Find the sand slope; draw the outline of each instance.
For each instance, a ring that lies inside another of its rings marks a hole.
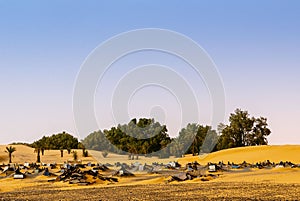
[[[226,163],[228,161],[238,163],[245,161],[252,163],[268,160],[276,162],[283,161],[289,161],[300,164],[300,145],[286,145],[282,146],[265,146],[247,147],[230,149],[208,154],[204,156],[187,156],[183,158],[158,159],[154,157],[150,158],[140,157],[138,162],[143,163],[176,161],[183,165],[186,163],[197,161],[201,164],[205,164],[208,162],[215,162],[222,161]],[[225,182],[226,184],[233,184],[242,185],[246,182],[257,184],[260,183],[273,184],[278,183],[285,184],[289,183],[296,184],[300,184],[300,168],[283,168],[261,169],[254,168],[250,169],[232,170],[218,173],[219,177],[208,182],[215,183],[217,188]],[[84,189],[107,186],[108,184],[104,182],[89,186],[84,187],[61,182],[50,183],[46,181],[50,178],[41,175],[33,178],[27,178],[23,180],[15,180],[12,178],[2,178],[0,184],[0,193],[20,189],[29,189],[44,188],[65,190],[70,189]],[[145,185],[146,187],[150,184],[161,185],[165,185],[165,181],[169,178],[161,174],[151,174],[135,172],[136,177],[123,178],[119,178],[119,182],[112,186]],[[129,164],[137,160],[128,160],[127,156],[123,156],[110,153],[107,158],[103,158],[101,152],[94,151],[90,151],[93,157],[82,158],[82,150],[77,150],[80,159],[84,162],[99,162],[104,163],[125,162]],[[33,148],[21,145],[14,145],[18,151],[14,152],[13,163],[36,162],[36,155]],[[42,162],[47,163],[51,162],[62,163],[68,159],[72,159],[72,155],[68,155],[66,150],[62,159],[59,150],[47,150],[41,158]],[[8,163],[7,153],[4,152],[7,145],[0,145],[0,163]],[[184,183],[191,183],[195,184],[199,183],[203,183],[199,178],[194,180],[182,182],[172,182],[172,184],[180,185]]]
[[[267,146],[259,146],[236,148],[224,150],[200,156],[194,156],[188,155],[183,158],[175,158],[159,159],[155,157],[147,158],[143,156],[139,156],[139,160],[128,160],[128,157],[125,155],[119,155],[110,153],[107,158],[103,158],[101,152],[97,151],[89,150],[90,157],[82,158],[82,150],[77,150],[79,158],[84,161],[88,161],[106,163],[125,162],[130,164],[136,161],[143,163],[161,162],[166,163],[170,161],[177,161],[183,165],[189,162],[197,161],[201,164],[204,164],[208,162],[217,162],[222,161],[225,163],[229,162],[241,163],[246,160],[249,163],[254,163],[269,160],[273,162],[288,161],[295,163],[300,163],[300,145],[269,145]],[[12,145],[17,148],[13,155],[12,162],[17,163],[32,162],[36,162],[36,153],[34,153],[34,149],[30,147],[22,145]],[[54,162],[58,163],[62,163],[67,160],[72,158],[72,154],[69,155],[65,149],[63,158],[60,157],[60,150],[46,150],[44,156],[41,156],[41,161],[45,163]],[[10,145],[0,145],[0,163],[8,163],[8,155],[5,151],[5,147]]]
[[[160,159],[156,157],[151,157],[139,156],[139,160],[128,160],[128,155],[120,155],[111,153],[110,152],[106,158],[102,157],[102,151],[88,150],[90,157],[82,157],[82,150],[76,150],[78,154],[78,158],[84,162],[92,162],[109,163],[113,164],[117,162],[126,163],[130,164],[136,162],[151,164],[152,162],[167,163],[171,161],[176,161],[177,159],[173,157],[165,159]],[[13,154],[12,161],[13,163],[36,162],[37,156],[33,148],[23,145],[11,145],[17,149]],[[45,150],[43,157],[41,154],[41,162],[46,163],[52,163],[54,162],[58,163],[62,163],[73,158],[72,154],[68,154],[66,149],[64,152],[64,157],[60,157],[60,150]],[[5,151],[7,146],[12,146],[10,145],[0,145],[0,163],[8,163],[8,155]]]
[[[35,153],[33,148],[27,146],[21,145],[11,145],[16,148],[16,150],[13,154],[12,161],[13,163],[36,162],[37,156],[37,154]],[[54,163],[54,162],[58,163],[62,163],[68,160],[73,158],[72,154],[68,154],[66,149],[65,151],[64,149],[64,157],[60,157],[60,150],[45,150],[44,155],[43,157],[41,153],[41,162],[46,163]],[[11,146],[9,145],[0,145],[0,163],[8,163],[8,155],[5,151],[7,146]],[[78,154],[78,158],[84,162],[90,161],[95,162],[95,159],[92,157],[82,157],[82,150],[75,150]]]
[[[270,160],[271,162],[290,161],[294,163],[300,163],[300,145],[267,145],[265,146],[256,146],[236,148],[231,149],[223,150],[205,155],[201,156],[187,156],[178,160],[179,163],[185,163],[190,162],[197,161],[202,164],[209,162],[217,162],[222,161],[226,164],[228,161],[236,163],[241,163],[246,160],[248,163],[252,163],[261,162],[266,160]]]
[[[131,164],[129,163],[139,162],[143,164],[145,163],[150,164],[154,163],[152,162],[163,163],[167,163],[171,161],[177,161],[177,158],[173,157],[160,159],[161,158],[155,157],[151,157],[139,156],[137,161],[135,158],[134,160],[130,160],[128,159],[128,155],[122,155],[111,153],[110,152],[106,158],[105,159],[102,155],[102,153],[101,151],[89,150],[89,152],[95,159],[101,163],[105,164],[106,163],[114,164],[117,162]]]

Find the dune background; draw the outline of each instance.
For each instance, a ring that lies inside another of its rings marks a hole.
[[[34,148],[29,147],[24,145],[0,145],[0,163],[8,163],[8,155],[5,151],[7,146],[12,146],[16,148],[16,150],[13,154],[12,161],[14,163],[19,163],[30,162],[28,163],[36,162],[37,156],[38,155],[34,152]],[[60,157],[60,150],[45,150],[44,155],[40,154],[41,158],[41,162],[46,163],[52,163],[56,162],[57,163],[61,163],[65,162],[69,160],[73,160],[72,153],[68,154],[67,150],[64,150],[64,152],[63,157]],[[96,161],[92,156],[86,157],[82,157],[82,150],[80,149],[74,149],[71,151],[77,151],[79,159],[83,161],[84,162],[96,162]]]
[[[183,158],[178,159],[179,163],[185,164],[192,161],[197,161],[202,164],[210,162],[216,163],[223,160],[224,164],[228,162],[241,163],[244,161],[251,163],[262,162],[266,160],[277,163],[281,161],[290,161],[294,163],[300,163],[300,145],[265,145],[263,146],[259,146],[241,147],[223,150],[216,152],[211,153],[198,156],[187,156]]]
[[[90,162],[109,163],[113,164],[117,162],[124,163],[132,163],[136,161],[150,164],[154,162],[165,163],[172,161],[177,161],[184,166],[187,163],[196,161],[204,165],[209,162],[218,163],[216,162],[222,161],[225,163],[229,162],[240,163],[244,161],[251,163],[262,162],[268,160],[277,163],[281,161],[290,161],[294,163],[300,164],[300,145],[266,145],[262,146],[242,147],[229,149],[202,155],[196,156],[187,155],[182,158],[177,158],[173,157],[162,159],[155,157],[151,157],[139,156],[139,160],[128,160],[128,155],[121,155],[110,153],[104,158],[101,151],[89,150],[89,157],[82,157],[82,150],[80,149],[76,150],[80,159],[84,162]],[[12,161],[13,163],[36,162],[36,154],[33,148],[22,145],[12,145],[16,150],[13,154]],[[64,157],[60,157],[60,150],[45,150],[44,156],[41,155],[41,161],[45,163],[62,163],[68,160],[72,160],[72,154],[68,154],[66,149],[64,152]],[[10,145],[0,145],[0,163],[8,163],[8,155],[5,151],[5,147],[10,146]]]
[[[262,146],[235,148],[198,156],[194,156],[188,155],[182,158],[175,158],[159,159],[154,157],[148,158],[140,155],[139,160],[128,160],[127,156],[109,153],[108,158],[103,158],[101,152],[97,151],[89,150],[90,157],[82,157],[82,150],[77,150],[79,158],[85,163],[88,162],[108,163],[113,164],[116,162],[131,164],[137,161],[143,164],[146,163],[150,164],[154,162],[166,163],[170,161],[177,161],[183,166],[187,163],[197,161],[204,166],[209,162],[216,162],[223,161],[225,164],[228,161],[236,163],[241,163],[246,160],[249,164],[269,160],[272,162],[289,161],[298,164],[300,163],[300,145],[272,145],[270,146]],[[238,183],[247,183],[286,184],[300,184],[300,168],[277,168],[267,169],[248,168],[244,169],[234,169],[223,172],[219,172],[217,178],[207,181],[210,183],[216,183],[219,185]],[[83,186],[71,185],[61,182],[50,183],[46,181],[50,178],[42,175],[32,178],[27,178],[23,180],[15,180],[12,178],[2,178],[0,184],[0,192],[9,192],[22,189],[34,188],[35,189],[40,187],[44,188],[66,190],[91,188],[90,186]],[[134,172],[135,177],[125,178],[120,178],[118,183],[113,184],[113,186],[151,185],[155,184],[160,185],[164,185],[170,176],[159,174],[149,174],[145,172]],[[36,162],[36,153],[34,153],[34,149],[23,145],[13,145],[16,149],[12,159],[13,163]],[[41,161],[45,163],[62,163],[72,158],[72,154],[69,155],[65,149],[64,153],[64,157],[61,159],[59,150],[46,150],[44,156],[41,156]],[[4,152],[7,145],[0,145],[0,163],[8,163],[8,154]],[[180,185],[184,183],[203,183],[202,179],[197,179],[180,182],[173,181],[171,185]],[[104,187],[111,184],[104,182],[99,182],[92,186],[92,188],[96,188]],[[117,169],[117,166],[110,169]]]

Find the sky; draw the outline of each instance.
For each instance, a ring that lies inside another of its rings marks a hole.
[[[237,108],[249,111],[251,115],[257,117],[262,116],[267,118],[272,133],[268,139],[270,144],[300,144],[300,129],[299,125],[300,107],[300,2],[296,1],[195,1],[160,1],[156,0],[146,1],[129,0],[125,1],[74,1],[68,0],[34,1],[0,0],[0,91],[1,95],[0,114],[0,145],[17,141],[31,142],[45,135],[66,131],[82,139],[90,133],[78,133],[74,120],[73,107],[73,94],[76,80],[85,59],[97,46],[115,35],[132,30],[147,28],[155,28],[171,30],[184,35],[198,43],[209,55],[215,64],[222,79],[226,97],[224,122],[228,123],[229,114]],[[113,118],[107,105],[111,103],[110,98],[121,77],[137,66],[157,63],[171,67],[188,82],[196,95],[201,113],[198,124],[210,124],[212,107],[209,93],[204,82],[192,73],[187,65],[174,56],[159,52],[148,51],[130,55],[112,65],[95,92],[95,111],[100,129],[109,128],[112,124]],[[167,125],[172,136],[176,136],[176,130],[180,129],[180,102],[171,94],[156,86],[141,88],[132,96],[127,109],[130,117],[154,116]]]

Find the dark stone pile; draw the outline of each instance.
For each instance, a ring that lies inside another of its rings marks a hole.
[[[88,185],[96,183],[96,180],[99,179],[103,181],[116,182],[118,182],[118,178],[108,177],[102,175],[97,171],[102,170],[107,170],[109,169],[105,166],[103,165],[101,166],[94,167],[92,170],[83,171],[77,166],[68,166],[68,168],[63,170],[63,173],[60,175],[55,179],[49,180],[50,181],[60,181],[69,182],[69,184]],[[87,176],[89,175],[90,177],[91,175],[92,181],[88,181]]]

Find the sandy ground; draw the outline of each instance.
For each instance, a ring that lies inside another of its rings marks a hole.
[[[101,152],[92,150],[89,150],[90,157],[82,157],[82,150],[77,150],[79,158],[84,162],[92,162],[109,163],[113,164],[117,162],[134,163],[132,162],[138,161],[141,163],[146,163],[150,164],[153,162],[166,163],[172,161],[177,161],[181,164],[185,164],[189,162],[197,161],[201,164],[205,164],[209,162],[217,162],[222,161],[225,163],[229,162],[241,163],[244,161],[251,163],[261,162],[267,160],[274,162],[286,161],[290,161],[294,163],[300,164],[300,145],[274,145],[272,146],[263,146],[249,147],[235,148],[202,155],[198,156],[192,156],[188,155],[183,158],[175,158],[159,159],[156,157],[148,157],[140,156],[138,160],[128,160],[128,157],[125,155],[120,155],[109,153],[106,159],[103,157]],[[34,162],[36,161],[36,153],[34,153],[34,149],[26,146],[20,145],[14,145],[17,151],[13,153],[12,161],[15,163]],[[41,161],[45,163],[62,163],[68,160],[72,160],[72,154],[67,154],[67,150],[64,150],[64,157],[61,159],[59,150],[46,150],[44,156],[41,156]],[[7,164],[8,160],[7,153],[5,153],[5,147],[8,145],[0,145],[0,163],[6,162]]]
[[[111,153],[110,152],[106,158],[105,159],[102,155],[102,152],[99,151],[89,150],[89,152],[93,157],[96,160],[104,164],[107,163],[114,164],[117,162],[131,164],[129,163],[133,163],[137,161],[144,164],[144,163],[151,164],[154,162],[161,163],[167,163],[171,161],[176,161],[179,159],[174,157],[173,157],[161,159],[157,157],[151,157],[139,156],[139,159],[137,160],[129,160],[127,155],[119,155]]]
[[[300,145],[273,145],[271,146],[267,145],[265,146],[260,146],[246,147],[236,148],[218,151],[213,153],[196,156],[189,156],[182,158],[178,159],[178,162],[184,164],[188,162],[194,161],[198,161],[200,163],[204,164],[208,162],[214,162],[216,163],[220,161],[227,163],[228,161],[237,163],[241,163],[246,160],[248,163],[252,163],[261,162],[267,160],[277,163],[281,161],[290,161],[294,163],[300,164],[300,155],[299,157],[300,149]]]
[[[46,186],[42,188],[29,188],[18,191],[7,193],[0,193],[1,200],[129,200],[127,201],[136,200],[298,200],[300,197],[300,184],[284,184],[262,183],[231,183],[222,182],[217,185],[214,183],[179,184],[163,184],[155,185],[151,184],[147,185],[120,186],[116,187],[112,186],[99,188],[95,187],[91,188],[83,188],[74,190],[63,190],[50,188]]]
[[[287,168],[253,169],[232,170],[219,173],[219,178],[204,182],[198,179],[182,182],[177,182],[167,183],[168,176],[159,174],[135,173],[136,177],[126,178],[119,178],[119,183],[104,182],[100,181],[93,185],[89,186],[82,186],[72,185],[62,182],[48,182],[49,177],[41,175],[35,176],[21,180],[16,180],[12,178],[4,178],[0,179],[0,200],[95,200],[216,200],[250,200],[296,200],[300,199],[300,168]],[[228,161],[238,163],[245,161],[252,163],[268,160],[276,162],[283,161],[290,161],[296,163],[300,163],[300,146],[296,145],[288,145],[284,146],[268,146],[237,148],[213,153],[202,156],[187,156],[183,158],[158,159],[154,157],[150,158],[140,157],[138,162],[144,163],[177,161],[182,164],[190,162],[197,161],[201,164],[205,164],[208,162]],[[129,164],[135,162],[135,160],[128,160],[127,156],[122,156],[113,154],[109,154],[107,158],[103,158],[101,152],[89,151],[93,157],[81,158],[81,150],[78,150],[79,155],[83,162],[95,162],[106,163],[125,162]],[[15,145],[17,151],[14,153],[13,162],[19,163],[28,162],[35,162],[36,156],[32,148],[20,145]],[[42,163],[54,162],[61,163],[73,157],[65,152],[62,159],[59,150],[48,150],[42,158]],[[7,162],[7,153],[4,152],[5,146],[0,146],[0,163]],[[106,173],[108,177],[110,173]]]
[[[17,149],[16,150],[13,154],[12,161],[14,163],[22,163],[27,162],[29,163],[36,162],[37,156],[37,154],[35,153],[33,148],[27,146],[21,145],[11,145]],[[61,163],[65,162],[69,160],[73,160],[72,154],[68,154],[67,150],[64,150],[64,156],[60,158],[60,150],[45,150],[44,155],[41,154],[41,162],[46,163],[52,163],[56,162],[57,163]],[[8,155],[5,151],[5,147],[10,146],[10,145],[0,145],[0,163],[8,163]],[[80,160],[84,162],[96,162],[95,158],[91,157],[93,156],[87,157],[82,157],[82,150],[71,150],[73,151],[77,151]]]

